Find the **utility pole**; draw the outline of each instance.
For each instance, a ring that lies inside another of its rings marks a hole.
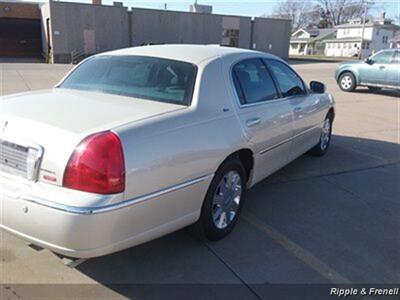
[[[364,7],[364,14],[363,18],[362,27],[361,39],[360,48],[359,58],[361,61],[362,57],[362,53],[364,37],[366,21],[368,9],[368,5],[372,3],[364,0],[362,2],[362,4]],[[365,48],[365,45],[364,46]]]

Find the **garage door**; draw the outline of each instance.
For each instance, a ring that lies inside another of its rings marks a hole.
[[[40,20],[22,19],[2,18],[4,19],[0,19],[0,56],[17,57],[41,57],[41,24]]]

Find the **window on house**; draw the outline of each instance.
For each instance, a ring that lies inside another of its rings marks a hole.
[[[227,39],[227,43],[225,45],[231,46],[234,47],[238,47],[239,43],[239,37],[240,31],[237,29],[223,29],[222,36],[223,38]]]

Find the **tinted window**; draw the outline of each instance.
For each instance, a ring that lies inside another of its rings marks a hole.
[[[188,63],[151,57],[129,56],[99,56],[88,60],[81,65],[67,77],[60,87],[65,88],[83,90],[90,90],[135,97],[137,98],[154,100],[164,102],[186,105],[190,104],[196,73],[196,67]]]
[[[398,51],[396,51],[392,60],[393,63],[400,64],[400,52]]]
[[[260,59],[248,59],[250,60],[245,60],[235,65],[233,69],[233,80],[240,100],[242,104],[249,104],[279,98],[273,80],[270,75],[268,70]]]
[[[382,51],[384,52],[380,52],[374,55],[369,59],[375,63],[382,64],[386,64],[390,63],[393,53],[394,52],[388,51]]]
[[[266,62],[272,71],[277,81],[283,96],[285,97],[297,95],[306,94],[306,91],[303,83],[299,76],[290,68],[285,64],[276,60],[266,60]]]

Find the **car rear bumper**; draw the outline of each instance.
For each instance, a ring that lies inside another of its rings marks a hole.
[[[94,207],[78,207],[64,206],[44,199],[27,196],[16,198],[4,193],[0,194],[0,227],[7,231],[32,243],[70,257],[78,257],[82,258],[99,256],[111,253],[146,242],[193,223],[198,219],[200,213],[201,201],[197,204],[189,205],[194,195],[203,195],[212,177],[208,176],[172,190],[166,190],[162,193],[157,193],[135,200],[141,200],[132,203],[124,202],[124,205],[115,204],[111,206]]]

